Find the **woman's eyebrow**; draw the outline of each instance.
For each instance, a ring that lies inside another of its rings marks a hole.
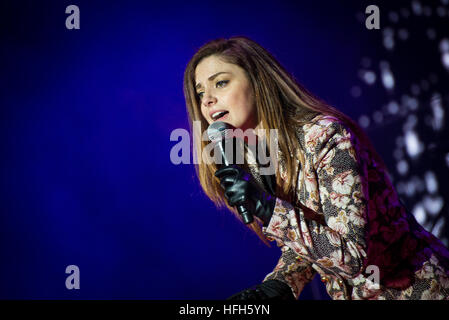
[[[216,77],[221,74],[225,74],[226,73],[231,74],[231,72],[219,72],[217,73],[216,73],[208,78],[208,81],[211,81]],[[201,83],[197,83],[195,86],[196,89],[200,88],[201,87],[202,87]]]

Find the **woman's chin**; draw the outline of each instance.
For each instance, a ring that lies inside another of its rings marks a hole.
[[[225,123],[229,125],[234,129],[238,129],[237,128],[233,123],[232,121],[225,119],[223,120],[218,120]]]

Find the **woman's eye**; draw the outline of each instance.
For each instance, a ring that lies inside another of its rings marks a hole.
[[[230,80],[221,80],[223,81],[218,81],[216,85],[220,87],[222,87],[226,85],[229,81]]]
[[[230,81],[228,80],[221,80],[223,81],[219,81],[216,83],[216,87],[223,87]],[[204,92],[200,92],[198,94],[197,92],[197,96],[200,98],[198,99],[202,99]]]

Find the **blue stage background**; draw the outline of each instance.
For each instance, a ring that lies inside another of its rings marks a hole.
[[[274,1],[177,2],[161,1],[21,1],[1,2],[1,62],[0,132],[1,136],[0,251],[0,299],[223,299],[262,280],[275,266],[280,255],[279,247],[267,248],[249,231],[225,210],[218,211],[202,192],[196,178],[193,165],[174,165],[170,160],[170,150],[175,144],[169,136],[177,128],[189,129],[182,87],[183,73],[188,60],[201,45],[214,38],[244,35],[253,39],[269,50],[305,87],[357,120],[361,114],[371,114],[389,99],[383,90],[371,91],[359,84],[360,60],[367,55],[377,60],[393,58],[393,53],[384,53],[382,30],[368,30],[362,17],[367,4],[377,4],[384,13],[383,1],[301,1],[296,2]],[[394,171],[393,141],[385,132],[369,131],[380,152]],[[299,299],[329,299],[318,277],[307,287]],[[80,30],[67,30],[65,8],[73,3],[80,8]],[[67,265],[77,265],[80,271],[80,289],[68,290],[65,286]],[[386,27],[388,19],[386,14],[381,16],[381,28]]]

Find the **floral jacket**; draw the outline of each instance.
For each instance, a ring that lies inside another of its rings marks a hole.
[[[376,163],[367,147],[361,144],[349,128],[333,116],[318,115],[310,123],[298,128],[298,137],[305,150],[305,166],[299,170],[298,182],[305,178],[305,188],[298,187],[297,200],[304,206],[296,206],[277,197],[274,213],[268,225],[262,229],[266,236],[281,248],[282,254],[275,268],[264,280],[275,279],[286,282],[297,299],[303,288],[318,272],[331,299],[449,299],[449,252],[438,239],[422,228],[402,204],[384,169]],[[286,173],[280,162],[280,173],[284,180]]]

